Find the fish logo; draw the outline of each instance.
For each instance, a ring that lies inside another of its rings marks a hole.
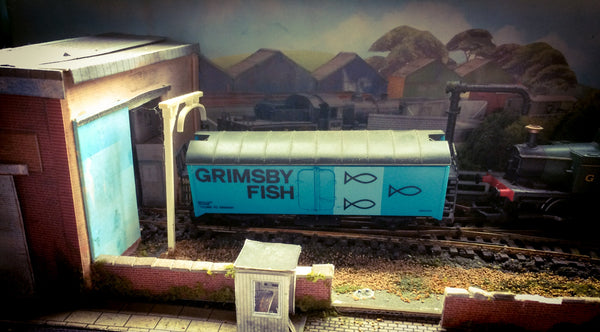
[[[407,186],[397,189],[395,188],[391,185],[389,185],[388,193],[388,197],[390,197],[396,193],[406,196],[413,196],[417,195],[423,191],[418,187],[416,186]]]
[[[349,209],[347,208],[354,207],[360,209],[369,209],[375,206],[377,204],[373,201],[368,199],[363,199],[353,202],[351,202],[345,198],[344,199],[344,210]]]
[[[373,182],[377,180],[377,178],[375,175],[368,173],[363,173],[353,176],[348,173],[348,172],[345,172],[344,179],[344,184],[346,184],[351,181],[355,181],[362,184],[368,184]]]

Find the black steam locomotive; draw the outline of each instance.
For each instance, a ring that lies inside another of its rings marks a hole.
[[[513,219],[518,213],[522,218],[529,212],[541,213],[547,217],[559,220],[594,217],[595,205],[600,202],[600,138],[594,142],[584,143],[557,142],[549,145],[537,145],[536,140],[537,134],[543,128],[531,125],[526,127],[529,131],[529,139],[527,143],[514,145],[505,173],[502,178],[498,175],[488,174],[481,179],[493,186],[505,212]]]

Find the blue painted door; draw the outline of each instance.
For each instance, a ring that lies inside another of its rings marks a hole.
[[[298,203],[301,209],[313,211],[313,213],[325,211],[329,213],[333,208],[335,201],[335,177],[333,171],[317,167],[305,169],[298,172]]]
[[[120,255],[130,247],[140,238],[139,219],[138,215],[128,109],[124,108],[89,119],[75,120],[74,127],[77,144],[79,167],[90,246],[93,259],[103,254],[112,255]]]

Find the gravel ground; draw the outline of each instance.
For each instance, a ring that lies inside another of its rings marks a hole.
[[[546,296],[589,296],[600,297],[600,266],[563,264],[559,262],[548,262],[541,264],[513,259],[502,262],[486,262],[478,258],[471,259],[444,254],[432,256],[409,247],[391,243],[361,242],[293,236],[286,234],[271,236],[256,234],[238,234],[225,237],[219,234],[199,229],[184,213],[178,213],[176,251],[171,255],[167,254],[166,236],[164,216],[160,211],[144,211],[140,219],[152,221],[142,223],[142,240],[135,255],[177,259],[222,262],[234,262],[246,238],[261,241],[292,243],[303,246],[298,265],[307,266],[324,263],[333,263],[336,269],[333,286],[340,296],[351,296],[356,290],[367,288],[393,295],[395,301],[399,299],[406,303],[431,301],[436,304],[445,287],[467,288],[472,285],[488,291],[508,291]]]

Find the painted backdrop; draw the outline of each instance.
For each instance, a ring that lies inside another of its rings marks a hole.
[[[110,31],[140,34],[161,35],[187,42],[198,42],[204,55],[210,59],[251,54],[261,48],[267,48],[288,51],[316,51],[334,55],[340,52],[354,52],[364,58],[383,53],[368,51],[375,41],[396,27],[407,26],[430,33],[443,44],[447,44],[456,34],[471,29],[484,29],[490,33],[496,46],[507,44],[525,45],[543,41],[561,53],[575,74],[578,83],[600,88],[600,67],[596,65],[596,59],[600,58],[600,19],[600,2],[592,0],[532,0],[528,1],[512,0],[499,1],[493,0],[474,1],[466,0],[432,1],[378,0],[369,1],[351,0],[309,0],[305,1],[283,0],[242,1],[224,0],[170,0],[125,1],[113,0],[100,1],[88,0],[31,1],[1,0],[3,46],[13,46]],[[449,55],[459,63],[465,60],[464,52],[454,52]]]

